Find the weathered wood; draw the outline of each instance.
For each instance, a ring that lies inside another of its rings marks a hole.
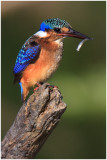
[[[34,93],[31,95],[27,102],[24,103],[20,109],[15,120],[13,124],[7,133],[2,142],[2,148],[1,157],[5,159],[25,159],[34,158],[34,157],[40,149],[52,131],[58,123],[60,119],[61,115],[62,115],[66,108],[66,104],[62,101],[62,97],[60,91],[56,88],[50,89],[49,85],[45,83]]]

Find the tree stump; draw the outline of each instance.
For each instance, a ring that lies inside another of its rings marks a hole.
[[[66,109],[66,104],[62,101],[62,97],[60,92],[58,88],[55,87],[51,88],[53,87],[50,88],[49,84],[45,83],[36,91],[31,95],[27,101],[28,102],[24,102],[19,111],[13,124],[10,128],[3,140],[2,143],[1,150],[2,148],[1,154],[1,158],[6,159],[27,159],[34,158],[52,131],[58,123],[60,119],[61,116]]]

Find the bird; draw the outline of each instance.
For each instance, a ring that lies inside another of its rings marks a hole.
[[[63,40],[67,37],[73,37],[81,39],[91,39],[91,38],[73,29],[70,24],[66,21],[59,18],[49,18],[51,19],[44,20],[41,24],[39,29],[40,30],[35,33],[29,38],[27,39],[20,50],[16,59],[16,62],[13,70],[14,78],[14,83],[18,82],[20,86],[21,90],[21,97],[22,101],[25,101],[31,87],[33,87],[36,85],[39,87],[46,81],[50,78],[57,69],[59,65],[62,58],[63,48]]]

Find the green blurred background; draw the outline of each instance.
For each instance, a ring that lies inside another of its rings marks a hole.
[[[78,159],[97,158],[102,159],[106,157],[106,2],[102,1],[95,2],[91,1],[77,2],[79,1],[63,2],[36,2],[5,2],[1,1],[2,9],[2,16],[1,20],[2,28],[2,74],[1,80],[2,84],[2,139],[6,133],[13,122],[22,103],[21,102],[20,89],[19,84],[13,85],[13,69],[18,52],[25,41],[33,34],[38,31],[41,22],[49,18],[59,18],[64,19],[69,22],[74,29],[89,36],[95,39],[92,41],[87,41],[81,48],[80,52],[76,52],[76,48],[80,40],[73,38],[68,38],[64,40],[64,52],[62,61],[60,66],[57,71],[53,76],[48,82],[57,86],[58,86],[63,96],[63,100],[68,106],[66,111],[63,115],[60,122],[48,139],[38,154],[36,158],[63,158]]]

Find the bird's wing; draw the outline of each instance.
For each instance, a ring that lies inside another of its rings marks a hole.
[[[14,80],[14,82],[19,81],[20,81],[22,74],[23,70],[30,64],[35,62],[39,57],[40,52],[41,48],[40,45],[35,42],[33,38],[29,38],[22,47],[22,49],[20,50],[18,55],[16,61],[13,72],[15,77]]]

